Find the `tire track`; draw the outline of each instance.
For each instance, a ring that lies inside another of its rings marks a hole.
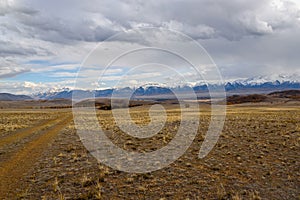
[[[0,148],[2,148],[2,147],[12,143],[17,142],[29,136],[50,126],[51,126],[61,120],[59,119],[55,118],[57,119],[46,120],[39,123],[35,124],[31,127],[15,131],[15,132],[9,135],[7,135],[0,139]]]
[[[43,131],[41,135],[37,138],[25,144],[23,148],[14,153],[9,160],[1,164],[0,169],[0,199],[5,199],[11,195],[15,186],[18,186],[18,182],[24,177],[24,174],[31,169],[34,164],[38,159],[43,151],[47,148],[47,144],[51,142],[64,127],[71,122],[73,116],[69,116],[61,120],[46,130]],[[36,129],[31,129],[31,134],[33,134]]]

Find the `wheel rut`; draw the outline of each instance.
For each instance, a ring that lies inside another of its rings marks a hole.
[[[68,115],[62,119],[58,120],[53,120],[43,123],[36,127],[24,130],[25,133],[15,134],[12,136],[7,138],[5,142],[14,142],[19,140],[18,135],[22,138],[35,133],[37,131],[43,131],[39,135],[30,141],[24,144],[23,148],[17,149],[9,159],[2,163],[0,163],[0,199],[5,199],[10,197],[15,187],[18,186],[18,182],[24,177],[24,174],[30,170],[34,164],[39,158],[44,150],[47,149],[48,144],[52,142],[59,132],[63,129],[70,123],[72,119],[72,115]],[[50,122],[50,128],[45,129],[49,124]],[[2,139],[0,144],[5,145]]]

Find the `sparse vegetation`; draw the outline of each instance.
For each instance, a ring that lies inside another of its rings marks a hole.
[[[73,123],[65,123],[52,141],[44,142],[39,154],[31,153],[32,157],[38,156],[37,158],[23,161],[22,168],[27,170],[17,170],[7,175],[14,175],[18,172],[20,178],[16,182],[10,181],[6,191],[1,192],[0,197],[27,199],[167,199],[231,199],[235,200],[246,199],[297,199],[299,195],[299,175],[300,107],[295,105],[253,104],[228,106],[226,120],[223,132],[213,151],[205,159],[198,159],[198,152],[205,135],[210,119],[210,105],[204,104],[199,112],[191,112],[191,116],[200,116],[200,127],[194,142],[185,154],[168,167],[161,170],[145,174],[131,174],[118,171],[97,162],[85,149],[76,133]],[[161,148],[171,141],[177,131],[180,124],[180,110],[177,104],[164,104],[167,111],[167,122],[163,129],[156,135],[147,139],[138,139],[127,135],[119,129],[113,119],[111,110],[98,110],[99,123],[108,136],[116,145],[129,151],[149,152]],[[6,138],[28,128],[36,126],[47,120],[51,121],[62,116],[71,114],[69,110],[52,111],[30,110],[25,111],[7,110],[0,114],[2,121],[1,130],[8,129],[0,133],[0,138]],[[21,142],[12,142],[0,147],[0,161],[1,167],[12,161],[10,160],[24,148],[28,148],[39,137],[44,135],[57,126],[55,122],[36,132],[36,137],[25,135]],[[134,122],[139,125],[147,125],[149,121],[149,105],[130,108],[130,113]],[[5,124],[14,123],[17,128],[7,128]],[[18,168],[16,164],[10,167]],[[2,170],[0,175],[6,175]]]

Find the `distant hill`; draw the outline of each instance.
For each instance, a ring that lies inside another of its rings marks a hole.
[[[228,96],[227,99],[227,104],[234,104],[249,103],[268,102],[282,102],[295,101],[300,101],[300,90],[288,90],[284,91],[280,91],[272,92],[266,95],[262,94],[258,94],[240,95],[236,95]]]
[[[269,94],[269,96],[281,98],[287,98],[296,99],[300,100],[300,90],[286,90],[288,91],[283,91],[273,92]]]
[[[0,101],[18,101],[27,100],[31,100],[33,99],[29,96],[23,95],[16,95],[8,93],[0,93]]]
[[[267,96],[266,95],[252,94],[250,95],[235,95],[227,97],[227,104],[235,104],[248,103],[252,102],[250,103],[256,103],[265,101],[267,98]]]
[[[15,95],[4,93],[0,93],[0,109],[7,108],[16,108],[39,109],[49,109],[72,108],[72,99],[54,99],[50,100],[42,99],[35,99],[35,100],[28,96],[24,95]],[[288,90],[284,91],[280,91],[272,92],[268,94],[249,94],[233,95],[227,94],[226,102],[228,105],[235,104],[253,103],[276,104],[283,104],[288,103],[291,105],[299,105],[300,99],[300,90]],[[76,107],[95,107],[101,110],[108,110],[112,109],[112,105],[111,100],[108,96],[104,98],[86,99],[79,101],[74,101]],[[146,105],[152,105],[157,103],[162,104],[178,104],[178,101],[176,99],[156,98],[146,98],[144,99],[131,99],[129,102],[129,107],[132,107]],[[113,108],[120,108],[127,107],[126,101],[123,99],[117,99],[119,98],[113,100]],[[199,102],[203,102],[200,97]],[[205,97],[204,100],[208,100]]]
[[[32,109],[52,109],[71,108],[72,106],[72,102],[71,100],[63,99],[56,99],[54,100],[11,100],[7,101],[3,100],[0,100],[0,109],[9,108],[13,108]]]

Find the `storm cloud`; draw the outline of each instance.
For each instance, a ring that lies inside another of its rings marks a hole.
[[[147,1],[135,0],[120,1],[116,0],[91,1],[67,0],[40,1],[36,0],[1,0],[0,5],[0,55],[2,59],[10,61],[0,63],[1,78],[6,78],[30,71],[27,64],[34,60],[47,60],[51,65],[33,66],[41,69],[53,66],[53,62],[64,63],[80,63],[91,49],[99,42],[103,41],[119,32],[141,27],[161,27],[183,32],[204,46],[221,70],[222,74],[225,78],[254,76],[258,74],[279,73],[299,73],[300,58],[298,54],[300,50],[300,3],[295,0],[234,0],[230,1],[214,0],[197,0],[179,1],[167,0],[159,1],[151,0]]]

